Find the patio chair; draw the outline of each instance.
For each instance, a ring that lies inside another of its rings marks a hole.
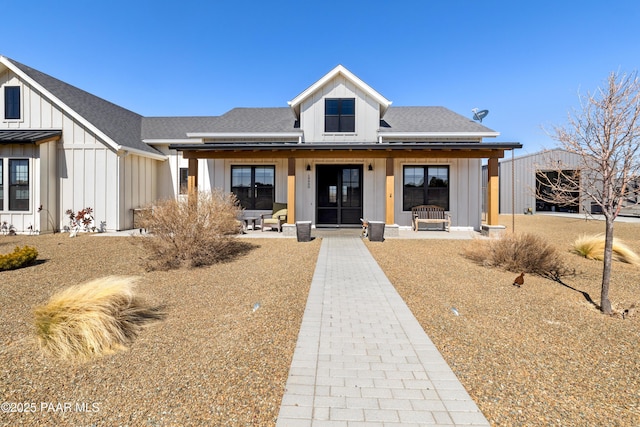
[[[271,214],[262,214],[260,217],[261,230],[264,231],[265,227],[268,227],[272,229],[276,228],[278,232],[282,232],[282,224],[286,223],[287,219],[287,203],[282,203],[274,202],[272,212]]]

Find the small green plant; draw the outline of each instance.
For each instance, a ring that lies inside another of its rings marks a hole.
[[[472,242],[465,249],[464,255],[468,258],[483,265],[502,268],[510,272],[535,274],[555,279],[570,274],[570,270],[565,264],[556,248],[540,237],[526,233],[509,233],[498,238],[485,240],[477,239]]]
[[[5,255],[0,255],[0,271],[17,269],[28,266],[33,264],[37,258],[39,252],[34,247],[26,246],[20,248],[17,245],[13,252]]]
[[[596,235],[584,235],[575,240],[572,246],[572,252],[588,259],[603,261],[604,257],[605,238],[604,234],[598,234]],[[621,241],[614,237],[612,250],[614,260],[635,265],[640,265],[640,257],[632,250]]]
[[[132,286],[135,279],[123,277],[105,277],[80,285],[69,287],[52,296],[46,304],[38,307],[34,310],[37,339],[42,350],[57,358],[82,361],[123,350],[135,339],[143,327],[149,322],[163,319],[166,315],[161,307],[151,307],[133,293]]]

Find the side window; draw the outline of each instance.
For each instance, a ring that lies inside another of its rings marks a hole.
[[[30,202],[29,185],[29,159],[9,159],[9,211],[28,211]]]
[[[409,211],[412,207],[424,204],[441,206],[440,207],[449,211],[449,166],[405,166],[403,172],[403,211]]]
[[[188,193],[188,168],[180,168],[179,171],[179,195],[183,195]]]
[[[5,120],[17,120],[21,119],[21,105],[20,86],[4,86],[4,116]]]

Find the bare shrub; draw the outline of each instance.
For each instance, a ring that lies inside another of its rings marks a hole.
[[[555,279],[567,275],[571,272],[564,262],[557,249],[536,235],[525,233],[508,233],[499,238],[485,240],[477,239],[473,241],[465,248],[464,256],[485,266],[501,268],[511,272],[520,273],[525,272]]]
[[[604,260],[605,238],[605,234],[599,234],[595,235],[584,235],[575,240],[572,246],[572,252],[586,258],[600,261]],[[640,265],[640,257],[632,250],[621,241],[614,237],[612,249],[612,259],[616,261],[627,263],[635,265]]]
[[[122,350],[135,339],[143,327],[149,322],[163,319],[165,316],[162,307],[151,307],[133,293],[132,286],[135,279],[122,277],[106,277],[83,284],[69,287],[53,295],[46,304],[38,307],[34,310],[37,339],[42,350],[55,357],[70,360],[85,360]]]
[[[241,210],[236,198],[232,193],[225,193],[219,190],[215,190],[209,193],[202,192],[197,195],[197,201],[184,199],[178,200],[173,199],[160,201],[151,208],[145,210],[140,219],[140,226],[149,230],[151,235],[138,239],[150,254],[146,267],[151,270],[165,270],[179,268],[185,265],[193,267],[208,265],[229,259],[238,254],[246,251],[251,245],[237,240],[234,236],[240,233],[242,225],[238,220]]]

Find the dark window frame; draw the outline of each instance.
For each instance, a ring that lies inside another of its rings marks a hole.
[[[247,210],[272,210],[275,199],[276,184],[275,171],[275,165],[231,165],[231,192],[235,194],[241,206]],[[272,178],[272,183],[265,183],[259,182],[255,171],[271,171],[267,174]],[[249,173],[249,182],[235,182],[234,180],[238,178],[242,180],[247,179],[246,170],[244,176],[235,175],[234,171],[239,171],[245,168]]]
[[[179,171],[178,193],[180,195],[184,195],[188,194],[188,167],[181,167],[180,166]]]
[[[4,211],[4,159],[0,157],[0,211]]]
[[[402,182],[403,193],[402,197],[403,211],[411,211],[411,207],[422,205],[436,205],[441,207],[446,211],[450,211],[450,165],[444,165],[432,164],[430,165],[404,165],[402,173],[403,183]],[[407,174],[411,169],[422,170],[422,181],[419,185],[407,184]],[[441,175],[435,171],[438,169],[446,170],[446,179],[442,181]],[[431,186],[427,183],[431,181]]]
[[[325,133],[355,133],[355,98],[325,98]]]
[[[4,120],[21,120],[21,86],[7,85],[4,88]]]
[[[19,158],[9,158],[8,161],[9,170],[8,191],[8,211],[25,212],[30,210],[30,202],[31,198],[30,185],[30,168],[29,159]],[[26,165],[26,177],[24,176],[25,172],[16,168],[21,165]],[[24,193],[28,197],[18,197],[18,195],[23,195]]]

